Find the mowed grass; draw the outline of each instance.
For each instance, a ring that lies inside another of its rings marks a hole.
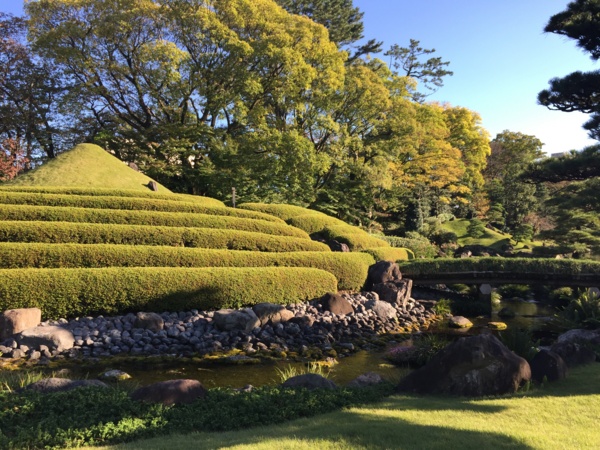
[[[186,435],[174,435],[109,447],[101,449],[208,449],[221,448],[244,449],[470,449],[476,450],[505,448],[518,449],[600,449],[600,431],[598,427],[600,404],[600,363],[587,366],[573,369],[566,380],[537,388],[531,391],[501,398],[471,399],[440,397],[394,396],[378,404],[354,408],[279,425],[222,433],[194,433]]]

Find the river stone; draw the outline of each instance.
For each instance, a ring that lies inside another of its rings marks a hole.
[[[310,373],[300,375],[288,378],[282,385],[282,387],[287,388],[305,388],[310,390],[319,389],[335,389],[336,387],[334,382],[320,375],[311,373]]]
[[[455,328],[469,328],[473,326],[472,322],[466,318],[462,316],[454,316],[450,318],[448,323],[450,327]]]
[[[461,338],[450,344],[439,352],[423,367],[412,372],[402,380],[398,386],[398,391],[405,392],[416,392],[426,394],[446,394],[475,397],[490,395],[499,395],[516,392],[520,385],[531,379],[531,370],[528,362],[511,351],[494,336],[489,334]]]
[[[202,384],[198,380],[186,379],[179,379],[177,380],[170,380],[156,383],[139,388],[132,393],[130,397],[135,400],[153,403],[162,403],[167,406],[175,404],[182,404],[191,403],[198,399],[206,397],[207,391]]]
[[[364,305],[369,309],[373,311],[379,318],[384,319],[397,319],[397,312],[395,308],[389,303],[384,301],[374,300],[370,300]]]
[[[108,370],[104,372],[100,375],[100,378],[111,381],[121,381],[133,378],[129,375],[129,374],[123,371],[114,369],[112,370]]]
[[[412,294],[412,280],[406,279],[392,282],[381,283],[373,285],[373,292],[377,293],[380,299],[380,300],[395,304],[405,309]]]
[[[38,308],[22,308],[6,310],[0,315],[0,342],[24,330],[38,326],[41,321],[41,310]]]
[[[534,356],[530,363],[532,374],[532,379],[540,383],[545,379],[549,381],[556,381],[566,378],[568,370],[567,365],[561,356],[549,350],[542,349]]]
[[[54,377],[50,378],[46,378],[30,384],[25,387],[26,390],[31,390],[42,393],[49,393],[62,391],[66,391],[81,387],[87,387],[92,386],[96,387],[109,388],[106,384],[98,380],[73,380],[65,378],[59,378]]]
[[[226,309],[222,309],[215,312],[213,318],[215,326],[223,331],[241,330],[239,331],[249,332],[256,328],[261,326],[261,322],[251,308],[245,308],[240,310]]]
[[[322,306],[324,311],[329,311],[333,314],[340,315],[352,314],[354,310],[350,302],[341,295],[336,293],[328,293],[320,298],[319,302]]]
[[[261,326],[264,326],[270,323],[274,325],[280,323],[284,323],[290,320],[294,315],[294,313],[281,305],[269,303],[260,303],[252,306],[252,309],[260,321]]]
[[[502,322],[488,322],[487,327],[493,330],[499,331],[506,330],[508,327],[506,323]]]
[[[15,336],[15,338],[20,345],[26,345],[31,348],[38,348],[42,345],[46,345],[50,349],[54,351],[61,352],[71,349],[74,345],[75,340],[72,332],[64,328],[56,326],[38,326],[24,330]]]
[[[155,332],[155,333],[164,329],[164,320],[159,314],[151,312],[138,312],[134,321],[134,327],[144,329]]]
[[[373,372],[370,372],[360,375],[349,383],[347,387],[357,388],[366,387],[375,385],[380,384],[384,382],[383,378],[377,373]]]
[[[380,261],[369,267],[368,271],[367,280],[365,286],[366,290],[371,290],[374,285],[384,283],[396,281],[402,279],[402,275],[398,265],[396,263],[389,261]]]

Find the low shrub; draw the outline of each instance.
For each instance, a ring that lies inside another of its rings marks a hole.
[[[548,296],[549,302],[552,305],[556,307],[565,307],[569,304],[572,299],[574,299],[575,293],[571,287],[561,287],[551,291]]]
[[[195,213],[180,213],[172,212],[124,210],[68,207],[20,205],[12,205],[0,204],[0,220],[37,221],[56,221],[88,223],[143,225],[178,227],[193,227],[227,229],[257,232],[277,235],[292,236],[309,239],[309,235],[300,229],[283,223],[246,218]]]
[[[453,303],[452,301],[448,299],[443,298],[438,300],[437,300],[436,304],[433,306],[432,310],[436,315],[443,316],[450,314],[452,314],[452,309]]]
[[[319,252],[285,252],[279,253],[171,247],[114,245],[110,244],[51,244],[29,243],[0,243],[0,268],[92,268],[115,267],[271,267],[275,266],[290,267],[311,267],[331,272],[337,279],[339,289],[350,290],[360,290],[363,286],[367,276],[369,266],[375,262],[371,256],[365,253]]]
[[[281,219],[268,214],[216,205],[205,205],[197,201],[191,202],[146,198],[107,196],[100,196],[38,193],[32,192],[14,192],[0,189],[0,204],[23,204],[43,206],[54,206],[133,210],[199,213],[258,219],[276,222],[281,222]]]
[[[45,394],[26,392],[20,395],[0,395],[0,447],[11,449],[34,448],[58,448],[113,444],[173,433],[188,433],[192,431],[225,431],[257,426],[266,426],[303,417],[309,417],[351,406],[377,401],[392,393],[394,387],[388,383],[376,386],[358,389],[345,388],[330,390],[284,389],[280,387],[258,387],[249,392],[240,392],[229,389],[210,389],[205,399],[190,404],[167,407],[161,405],[134,401],[122,389],[80,388],[65,392]]]
[[[0,221],[0,242],[74,243],[91,244],[108,243],[112,244],[215,248],[238,250],[269,251],[281,252],[292,251],[331,251],[327,245],[307,239],[287,236],[279,236],[245,231],[203,228],[165,227],[137,225],[97,224],[60,222]]]
[[[484,223],[481,220],[477,219],[472,219],[469,224],[467,228],[467,235],[470,237],[475,238],[479,238],[485,235],[486,231]]]
[[[505,331],[499,333],[500,340],[512,351],[528,361],[532,360],[539,350],[540,341],[534,341],[532,334],[530,330],[524,330],[510,327]]]
[[[103,314],[113,315],[133,311],[181,311],[196,309],[238,308],[262,302],[287,304],[309,300],[337,290],[337,279],[330,273],[319,269],[270,267],[266,268],[114,268],[90,269],[0,269],[0,310],[31,307],[41,308],[44,319],[54,319]]]
[[[383,240],[372,236],[356,227],[348,225],[335,226],[329,226],[323,229],[320,233],[327,239],[333,239],[343,243],[347,244],[352,251],[359,251],[371,248],[384,247],[389,247],[389,244]]]
[[[407,364],[414,368],[418,368],[427,364],[437,353],[448,345],[450,341],[441,335],[435,334],[425,334],[414,338],[413,342],[402,343],[389,349],[385,356],[391,362],[398,365],[403,365]]]
[[[335,225],[348,225],[337,219],[319,213],[315,214],[310,214],[306,214],[300,215],[286,219],[286,223],[303,230],[309,234],[321,232],[325,227]]]
[[[600,297],[597,292],[595,292],[590,289],[586,289],[578,293],[576,297],[572,299],[564,310],[560,312],[559,316],[566,321],[574,324],[574,327],[590,329],[600,329]]]
[[[399,237],[393,236],[386,236],[381,239],[386,240],[391,246],[401,248],[406,248],[412,251],[416,258],[435,258],[437,255],[436,247],[426,238],[421,236],[420,238]]]
[[[338,220],[318,211],[294,205],[280,204],[250,203],[244,203],[239,205],[239,208],[249,210],[256,211],[272,215],[286,221],[297,216],[308,215],[313,215],[322,216],[325,218],[329,218],[333,220]]]
[[[505,284],[498,287],[498,291],[501,296],[506,299],[514,298],[518,298],[525,299],[531,291],[528,285]]]
[[[206,205],[225,206],[222,201],[212,198],[203,196],[184,194],[154,192],[149,190],[147,192],[138,190],[128,189],[95,188],[77,187],[41,186],[10,185],[0,185],[0,191],[34,193],[57,194],[82,195],[87,196],[106,196],[147,198],[189,202],[197,202]]]
[[[412,251],[404,248],[384,247],[380,247],[376,248],[370,248],[361,251],[367,253],[373,256],[377,262],[382,260],[395,262],[398,261],[406,261],[414,259],[414,255]]]

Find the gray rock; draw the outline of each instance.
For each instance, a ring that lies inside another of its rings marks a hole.
[[[454,316],[450,318],[448,323],[450,327],[455,328],[469,328],[473,326],[472,322],[466,318],[462,316]]]
[[[262,327],[270,323],[273,324],[284,323],[290,320],[294,315],[294,313],[281,305],[269,303],[260,303],[253,306],[252,309],[260,321]]]
[[[310,390],[319,389],[334,389],[337,387],[334,382],[320,375],[316,374],[310,373],[296,376],[287,379],[282,385],[282,387],[287,388],[305,388]]]
[[[250,332],[255,328],[260,327],[261,322],[251,308],[245,308],[241,310],[223,309],[219,310],[214,313],[214,320],[215,324],[220,330],[225,331],[240,330],[246,332]]]
[[[365,286],[366,290],[372,290],[373,285],[401,280],[402,276],[398,264],[388,261],[380,261],[369,267],[368,271],[367,280]]]
[[[389,303],[384,301],[376,300],[371,300],[366,303],[366,307],[374,312],[379,318],[388,320],[397,318],[397,312],[395,308]]]
[[[328,293],[319,299],[319,303],[322,307],[324,311],[329,311],[333,314],[340,315],[352,314],[354,310],[352,306],[348,300],[339,294],[335,293]]]
[[[169,380],[142,387],[134,391],[130,397],[134,400],[143,401],[153,403],[161,403],[167,405],[191,403],[200,398],[205,398],[207,391],[198,380],[184,379],[178,380]]]
[[[104,383],[98,380],[73,380],[65,378],[46,378],[28,385],[23,389],[44,393],[49,393],[53,392],[66,391],[81,387],[87,387],[91,386],[105,388],[109,387]]]
[[[73,334],[68,330],[64,328],[56,326],[40,326],[38,327],[30,328],[21,332],[14,337],[20,345],[26,345],[30,347],[37,348],[41,345],[45,345],[50,349],[62,352],[73,347],[75,340]]]
[[[545,349],[541,349],[530,362],[530,365],[532,373],[532,379],[540,383],[545,379],[549,381],[556,381],[566,378],[568,370],[567,365],[560,355]]]
[[[392,282],[381,283],[373,285],[373,291],[378,294],[380,300],[386,301],[399,306],[405,309],[412,294],[412,280],[406,279]]]
[[[384,382],[383,378],[378,374],[374,372],[369,372],[359,376],[353,380],[348,384],[348,387],[358,388],[376,385]]]

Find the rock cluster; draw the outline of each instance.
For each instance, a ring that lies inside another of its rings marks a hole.
[[[20,337],[16,336],[2,342],[0,349],[3,357],[38,359],[62,354],[72,357],[102,357],[120,354],[139,355],[180,355],[187,356],[239,349],[251,355],[257,351],[307,351],[313,347],[326,351],[336,348],[343,351],[352,351],[363,342],[371,339],[382,333],[416,328],[429,322],[435,316],[417,301],[410,299],[401,303],[392,303],[381,301],[375,292],[351,294],[331,294],[328,299],[284,307],[280,305],[262,304],[240,310],[200,311],[195,310],[176,313],[141,313],[110,317],[85,317],[68,321],[64,319],[42,323],[37,329],[40,334],[50,327],[57,327],[72,334],[72,348],[25,345]],[[331,309],[344,312],[336,315]]]

